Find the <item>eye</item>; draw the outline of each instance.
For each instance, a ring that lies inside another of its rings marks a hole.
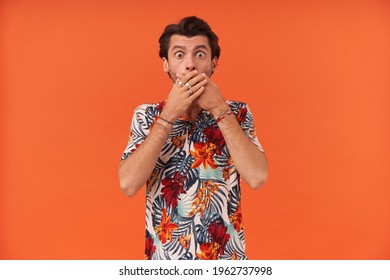
[[[200,51],[196,53],[196,57],[199,58],[204,58],[205,57],[205,53],[201,51]]]
[[[182,52],[176,52],[175,55],[176,58],[182,58],[184,55],[184,53]]]

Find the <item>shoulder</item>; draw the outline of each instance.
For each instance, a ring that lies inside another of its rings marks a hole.
[[[230,108],[233,112],[237,112],[245,108],[246,109],[248,110],[249,108],[247,103],[240,101],[226,100],[226,102]]]
[[[247,103],[241,101],[227,100],[226,99],[226,103],[230,106],[247,106]]]
[[[138,105],[134,111],[144,112],[153,111],[161,112],[164,105],[165,105],[165,101],[161,102],[155,103],[145,103]]]
[[[227,100],[226,103],[227,103],[239,122],[241,126],[252,126],[253,121],[253,117],[252,113],[249,108],[248,104],[240,101],[235,101]]]
[[[157,116],[161,113],[164,102],[159,102],[161,103],[144,103],[139,105],[133,110],[132,124],[136,126],[142,125],[141,126],[149,127],[155,120],[156,116]]]
[[[160,114],[164,105],[165,105],[165,101],[157,103],[144,103],[137,106],[134,111],[134,115],[137,116],[141,115],[148,116],[155,116]]]

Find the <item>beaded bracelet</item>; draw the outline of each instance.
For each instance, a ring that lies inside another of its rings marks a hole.
[[[230,108],[228,109],[221,114],[216,120],[216,123],[218,123],[229,116],[233,114],[233,113]]]
[[[157,117],[157,118],[162,120],[166,122],[166,123],[170,123],[168,124],[174,125],[174,123],[165,119],[160,116]]]

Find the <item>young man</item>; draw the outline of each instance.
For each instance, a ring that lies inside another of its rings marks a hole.
[[[217,37],[206,22],[196,17],[186,17],[177,24],[172,24],[167,26],[160,38],[160,56],[163,61],[163,67],[174,84],[166,100],[160,103],[140,105],[135,111],[131,127],[128,145],[122,156],[118,173],[122,190],[129,196],[134,196],[146,182],[146,226],[145,259],[246,259],[244,234],[242,222],[241,205],[240,176],[254,189],[260,188],[267,179],[267,161],[262,148],[256,136],[252,115],[247,105],[241,102],[225,101],[217,86],[210,78],[216,67],[220,53]]]

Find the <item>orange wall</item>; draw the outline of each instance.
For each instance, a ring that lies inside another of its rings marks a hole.
[[[390,4],[387,0],[321,1],[224,1],[220,7],[216,1],[201,0],[187,4],[174,1],[86,0],[58,1],[2,0],[0,6],[0,150],[0,259],[142,259],[144,242],[144,197],[142,192],[132,199],[121,193],[116,174],[120,156],[126,145],[132,112],[139,103],[164,100],[172,86],[158,57],[158,37],[166,25],[188,15],[195,14],[207,20],[220,37],[222,52],[220,64],[214,76],[225,97],[248,102],[254,114],[260,140],[269,156],[270,178],[263,190],[252,191],[245,183],[243,207],[249,258],[254,259],[390,259],[390,253],[390,131],[389,127],[390,81]]]

